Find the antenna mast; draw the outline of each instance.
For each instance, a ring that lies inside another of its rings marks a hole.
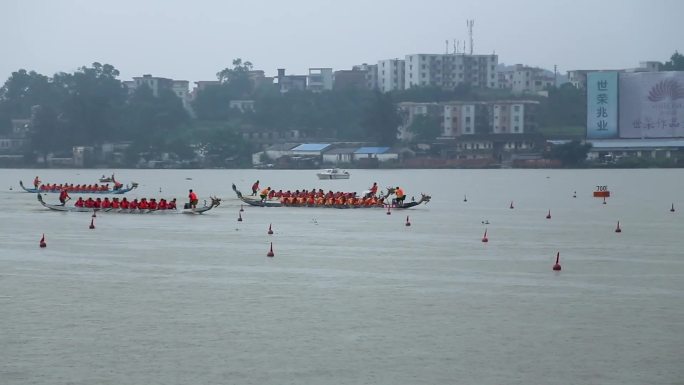
[[[467,25],[469,37],[470,47],[470,55],[473,55],[473,33],[474,19],[469,19],[471,20],[467,20]]]

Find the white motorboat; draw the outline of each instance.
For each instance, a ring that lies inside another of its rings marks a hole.
[[[321,171],[316,174],[317,175],[319,179],[323,180],[330,179],[348,179],[350,178],[350,174],[346,171],[342,171],[337,168],[334,168],[330,169],[326,169]]]

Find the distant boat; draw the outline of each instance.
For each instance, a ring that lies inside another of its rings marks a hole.
[[[348,179],[351,177],[350,176],[349,172],[345,171],[341,171],[337,168],[333,168],[331,169],[326,169],[321,171],[316,174],[320,180],[333,179]]]

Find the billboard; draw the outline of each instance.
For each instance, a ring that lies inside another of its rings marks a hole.
[[[587,139],[599,139],[616,138],[618,135],[618,73],[614,71],[607,71],[603,72],[592,72],[587,74]]]
[[[655,72],[625,73],[621,74],[619,82],[620,92],[620,99],[619,103],[620,111],[620,138],[661,138],[684,137],[684,72],[680,71],[676,72]]]

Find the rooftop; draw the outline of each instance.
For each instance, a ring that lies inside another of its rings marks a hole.
[[[293,151],[309,151],[314,152],[321,151],[330,146],[332,145],[328,143],[305,143],[291,149]]]
[[[356,154],[382,154],[388,152],[390,149],[390,147],[362,147],[353,152]]]

